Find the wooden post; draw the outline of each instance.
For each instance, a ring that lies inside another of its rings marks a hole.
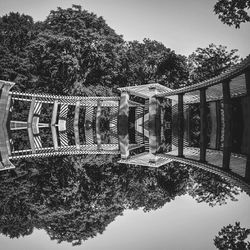
[[[159,106],[159,102],[155,96],[151,96],[149,99],[149,152],[153,154],[156,154],[159,147],[160,141],[160,132],[161,124]],[[150,90],[150,92],[152,92],[156,93],[156,91],[155,87],[151,87]]]
[[[9,162],[9,154],[10,148],[7,130],[6,126],[7,118],[9,111],[10,99],[9,94],[10,86],[0,81],[1,85],[2,91],[0,98],[0,149],[1,159],[2,163],[0,165],[0,170],[3,169],[7,169],[14,168],[13,164]]]
[[[57,135],[56,126],[51,126],[52,137],[54,149],[57,150],[58,150],[58,139]]]
[[[183,146],[184,134],[184,120],[183,103],[183,94],[179,94],[178,97],[178,155],[179,157],[183,157],[183,150],[184,144]]]
[[[207,138],[207,121],[206,117],[207,113],[207,109],[206,104],[207,106],[206,99],[206,89],[204,88],[202,89],[200,89],[200,160],[201,162],[205,162],[206,160],[206,156]]]
[[[80,150],[80,146],[79,131],[79,125],[78,127],[79,121],[80,105],[80,101],[77,101],[75,106],[74,121],[74,129],[75,141],[76,149],[79,150]]]
[[[52,116],[51,121],[51,129],[52,135],[53,145],[55,150],[58,150],[58,140],[56,126],[55,127],[57,118],[58,106],[58,100],[55,100],[53,106]]]
[[[36,101],[35,97],[32,97],[32,100],[30,106],[28,117],[27,124],[28,122],[28,127],[32,126],[31,125],[34,114],[35,103]]]
[[[245,174],[245,178],[246,182],[250,183],[250,156],[248,153],[247,158],[246,167]]]
[[[250,96],[250,68],[249,66],[246,70],[245,75],[246,83],[247,95]]]
[[[221,103],[222,102],[218,101],[216,103],[216,113],[217,125],[216,140],[216,149],[220,150],[218,149],[220,149],[221,139],[221,130],[222,126],[221,121]]]
[[[31,148],[33,154],[37,153],[36,152],[35,144],[33,132],[31,126],[28,126],[28,135]]]
[[[229,80],[222,82],[223,89],[223,93],[224,113],[224,120],[225,124],[224,135],[223,157],[223,169],[228,170],[230,169],[230,160],[232,148],[232,120],[232,105],[230,93],[230,80]]]
[[[125,91],[121,93],[119,109],[118,120],[118,134],[121,135],[127,135],[128,133],[128,129],[129,123],[128,125],[129,107],[129,96],[128,92],[125,92]]]
[[[58,100],[55,100],[54,102],[52,114],[51,123],[52,126],[55,126],[57,117],[58,107]]]
[[[129,106],[129,96],[128,92],[122,92],[121,95],[119,108],[118,121],[118,127],[119,141],[121,158],[123,159],[127,159],[129,156],[129,140],[128,129],[129,123],[128,125]]]
[[[96,131],[97,145],[97,149],[100,150],[101,146],[101,137],[100,126],[101,110],[101,103],[99,100],[97,103],[96,119]]]

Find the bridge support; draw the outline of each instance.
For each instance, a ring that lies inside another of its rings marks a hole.
[[[228,80],[229,81],[225,81],[222,83],[223,89],[223,93],[224,113],[224,120],[225,124],[224,133],[224,137],[223,156],[223,169],[228,170],[230,169],[230,160],[232,148],[232,105],[230,93],[230,81]]]
[[[96,130],[97,146],[98,151],[101,147],[101,136],[100,127],[101,111],[101,103],[102,102],[98,101],[96,115]]]
[[[129,123],[128,125],[129,107],[129,96],[128,92],[124,91],[121,94],[119,110],[118,119],[118,131],[120,148],[121,158],[123,159],[127,159],[129,156],[129,140],[128,129]]]
[[[184,120],[183,103],[183,94],[179,94],[178,97],[178,155],[179,157],[183,157],[183,151],[184,143],[183,145],[184,135]]]
[[[149,152],[153,154],[156,154],[159,147],[160,141],[161,122],[160,117],[160,110],[159,103],[158,99],[154,96],[153,96],[149,98],[149,143],[150,147],[149,148]],[[156,90],[155,88],[151,88],[150,91],[152,91],[156,92]]]
[[[7,131],[7,120],[8,118],[11,101],[11,97],[9,93],[10,90],[13,85],[14,87],[14,83],[10,82],[0,81],[0,88],[1,92],[0,101],[0,151],[1,157],[0,166],[0,170],[9,169],[15,168],[13,164],[10,162],[9,158],[10,152],[11,154],[9,139]]]
[[[80,150],[80,146],[79,131],[79,121],[80,105],[80,101],[77,101],[75,106],[74,121],[74,131],[75,141],[76,149],[79,150]]]
[[[204,88],[200,90],[200,160],[201,162],[205,162],[206,161],[206,157],[207,139],[207,121],[206,116],[207,112],[206,93],[206,89]]]
[[[250,67],[248,67],[245,73],[246,84],[247,94],[249,97],[250,95]]]

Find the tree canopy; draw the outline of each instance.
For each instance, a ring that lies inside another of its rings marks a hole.
[[[250,22],[250,17],[249,13],[250,5],[250,0],[218,0],[214,7],[214,12],[223,23],[236,28],[240,28],[241,23]]]
[[[235,49],[228,51],[226,46],[220,45],[211,44],[205,48],[198,48],[188,57],[190,72],[190,79],[191,83],[195,83],[203,81],[211,78],[220,74],[225,71],[229,68],[238,63],[239,63],[240,59],[236,52],[239,51]]]
[[[208,175],[204,170],[197,169],[178,163],[170,163],[158,169],[152,169],[144,167],[123,165],[118,165],[116,156],[90,156],[59,157],[33,160],[19,161],[17,169],[0,173],[0,232],[12,238],[31,234],[35,228],[46,230],[51,238],[59,242],[66,241],[75,244],[81,244],[81,242],[104,232],[105,228],[119,215],[126,209],[137,209],[141,208],[146,212],[158,209],[182,195],[191,194],[190,190],[194,189],[196,201],[215,205],[224,204],[230,199],[234,200],[236,195],[235,188],[225,181],[212,174]],[[204,183],[200,183],[200,179],[195,176],[202,176],[207,179]]]
[[[250,233],[250,229],[243,228],[241,227],[239,222],[236,222],[235,225],[228,224],[230,225],[223,227],[215,238],[214,241],[214,245],[220,250],[228,249],[229,250],[245,250],[250,249],[250,242],[246,240],[248,239],[247,238]]]

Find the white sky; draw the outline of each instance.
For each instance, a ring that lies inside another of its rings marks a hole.
[[[207,203],[198,203],[193,199],[187,195],[175,198],[175,200],[168,203],[162,208],[146,213],[141,210],[126,210],[123,216],[119,216],[111,223],[107,227],[103,234],[97,236],[84,242],[83,245],[72,247],[70,243],[64,242],[58,245],[56,240],[51,241],[45,231],[41,230],[36,230],[30,235],[17,239],[13,239],[0,235],[0,245],[2,250],[29,250],[33,249],[38,250],[135,250],[178,250],[182,249],[189,250],[210,250],[214,249],[213,240],[223,226],[230,224],[234,225],[237,220],[241,223],[241,227],[250,228],[250,219],[249,215],[250,201],[248,194],[243,193],[238,196],[238,202],[228,201],[227,205],[213,207],[209,207]]]
[[[82,5],[86,9],[104,18],[107,22],[118,34],[123,35],[125,40],[137,40],[142,41],[143,38],[150,38],[161,42],[178,53],[186,55],[190,54],[198,47],[205,47],[212,43],[225,45],[230,49],[239,49],[240,56],[244,57],[250,54],[250,48],[249,44],[250,38],[250,23],[244,24],[238,29],[222,24],[213,13],[213,7],[217,0],[73,0],[7,0],[0,0],[0,15],[8,14],[11,11],[23,13],[31,15],[36,20],[44,20],[49,13],[49,11],[58,7],[70,7],[74,4]]]

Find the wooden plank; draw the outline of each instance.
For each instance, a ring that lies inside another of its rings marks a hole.
[[[11,94],[8,94],[8,98],[6,106],[6,110],[5,115],[3,121],[3,129],[5,136],[6,141],[6,145],[8,153],[8,155],[11,155],[11,146],[9,138],[9,135],[7,129],[7,124],[9,115],[9,111],[11,106]]]
[[[2,86],[2,90],[0,100],[0,152],[1,154],[2,162],[5,168],[9,166],[10,165],[9,158],[10,148],[8,135],[6,125],[7,117],[8,117],[10,101],[9,92],[10,86],[3,84]]]
[[[27,119],[28,126],[31,126],[32,121],[34,114],[35,103],[36,99],[33,97],[31,102],[28,116],[28,121]]]
[[[245,176],[246,182],[250,183],[250,156],[248,153],[247,157],[246,168],[245,172]]]
[[[230,162],[232,147],[232,103],[230,93],[230,81],[228,80],[229,81],[225,81],[222,83],[223,89],[223,93],[224,113],[224,124],[225,122],[224,137],[223,156],[223,169],[228,170],[230,169]]]
[[[149,100],[149,152],[153,154],[156,154],[159,147],[160,141],[160,132],[161,127],[160,114],[159,103],[156,97],[150,97]]]
[[[119,109],[118,122],[118,134],[120,135],[124,135],[124,136],[128,134],[128,129],[129,123],[128,125],[129,107],[129,95],[127,92],[123,92],[121,93]]]
[[[6,85],[2,87],[2,89],[0,101],[0,124],[3,124],[4,120],[5,122],[6,113],[6,109],[8,102],[9,91],[9,87]]]
[[[97,146],[98,151],[101,147],[101,137],[100,126],[101,110],[101,103],[99,100],[97,104],[96,117],[96,132]]]
[[[246,70],[245,75],[246,83],[247,95],[250,96],[250,68],[249,66]]]
[[[126,135],[119,135],[119,146],[121,157],[121,159],[128,159],[129,155],[129,136],[128,134]]]
[[[216,103],[216,111],[217,125],[216,140],[216,149],[220,150],[218,149],[220,149],[221,141],[221,127],[222,129],[221,122],[221,103],[222,102],[218,101]]]
[[[31,127],[28,127],[28,135],[31,148],[33,154],[37,153],[36,152],[34,138],[33,132]]]
[[[80,146],[79,131],[79,121],[80,105],[80,101],[77,101],[75,106],[74,121],[74,131],[75,139],[75,143],[77,150],[80,150]]]
[[[52,137],[54,149],[57,150],[58,150],[58,139],[57,135],[56,126],[51,126]]]
[[[54,126],[56,124],[58,109],[58,100],[55,100],[54,103],[53,108],[51,121],[51,125]]]
[[[242,115],[243,119],[243,131],[242,135],[241,152],[244,154],[250,154],[250,96],[246,96],[241,98]]]
[[[183,144],[184,138],[184,120],[183,103],[183,94],[179,94],[178,97],[178,155],[179,157],[183,157],[183,152],[184,142]]]
[[[200,92],[200,160],[201,162],[205,162],[206,161],[206,157],[207,139],[207,121],[206,117],[207,113],[206,93],[206,89],[201,89]]]
[[[218,129],[217,112],[217,102],[213,102],[215,101],[209,103],[209,111],[210,115],[211,129],[210,137],[209,148],[212,149],[216,149],[217,147],[217,133]]]

